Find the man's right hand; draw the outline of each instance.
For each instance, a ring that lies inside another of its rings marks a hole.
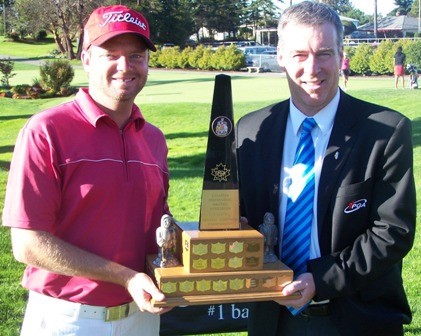
[[[158,308],[152,306],[151,299],[158,301],[164,301],[165,297],[163,293],[157,288],[152,280],[149,276],[144,273],[138,273],[128,281],[127,285],[127,289],[142,312],[149,312],[153,314],[162,314],[172,309],[171,307]]]

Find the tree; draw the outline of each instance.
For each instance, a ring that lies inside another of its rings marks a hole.
[[[77,25],[76,20],[72,20],[71,16],[75,13],[71,10],[74,6],[65,1],[59,2],[59,0],[55,0],[54,3],[54,9],[55,13],[58,18],[57,23],[61,27],[62,33],[62,44],[67,54],[67,59],[75,59],[75,54],[73,48],[72,42],[71,31],[72,27],[70,26],[73,24]]]
[[[44,2],[40,0],[35,0],[31,1],[25,0],[16,0],[13,7],[16,14],[13,24],[14,29],[21,23],[26,23],[27,26],[32,35],[42,29],[47,29],[46,25],[40,17],[42,11],[50,12],[50,8],[48,7],[49,3],[44,4]]]
[[[211,37],[214,31],[224,32],[228,32],[230,36],[235,38],[236,34],[240,27],[244,30],[244,26],[251,25],[253,28],[275,26],[279,15],[278,11],[272,0],[239,0],[235,1],[225,0],[190,0],[193,24],[193,30],[196,35],[198,40],[201,40],[199,33],[202,28],[207,28]]]
[[[1,0],[0,7],[1,20],[2,24],[1,26],[3,33],[4,36],[6,36],[8,32],[8,9],[10,9],[12,5],[11,0]]]
[[[5,88],[9,88],[10,86],[9,79],[16,75],[16,73],[13,73],[14,63],[10,58],[7,59],[0,59],[0,73],[2,77],[0,81]]]
[[[247,7],[244,1],[219,0],[216,8],[215,15],[209,18],[210,27],[214,30],[221,32],[228,32],[229,36],[235,38],[236,36],[237,28],[241,25],[244,15],[244,9]]]
[[[98,7],[112,2],[109,0],[103,1],[97,0],[15,0],[14,8],[16,12],[16,17],[13,25],[24,27],[35,35],[39,30],[44,29],[51,33],[53,36],[58,50],[67,55],[68,59],[73,59],[76,55],[74,51],[72,41],[76,40],[83,41],[83,32],[82,28],[90,13]],[[77,53],[80,54],[80,45],[79,43]]]
[[[192,35],[193,27],[193,20],[190,13],[191,5],[189,0],[151,0],[147,1],[142,1],[139,6],[133,6],[133,8],[137,9],[144,14],[148,21],[151,29],[151,38],[156,43],[163,43],[170,42],[180,46],[184,46],[189,36]]]
[[[349,35],[356,30],[357,30],[357,28],[353,22],[342,20],[342,22],[344,29],[344,35]]]
[[[246,1],[216,0],[191,0],[193,18],[195,31],[197,35],[201,28],[207,28],[212,37],[214,31],[227,32],[235,37],[237,29],[243,21],[246,5]]]
[[[274,4],[272,0],[255,0],[253,1],[248,1],[248,5],[246,10],[246,14],[245,23],[250,24],[255,28],[262,27],[267,27],[276,26],[277,18],[278,20],[279,14],[277,8]]]
[[[342,13],[344,16],[358,20],[360,26],[361,25],[365,24],[371,21],[372,23],[373,19],[373,15],[368,15],[366,14],[362,11],[351,6],[351,9],[347,11]]]
[[[411,7],[412,5],[414,0],[395,0],[395,3],[397,7],[398,5],[397,12],[400,15],[406,15],[409,11],[410,13]]]
[[[322,0],[318,1],[327,4],[333,8],[339,13],[343,13],[351,9],[349,0]]]
[[[165,43],[170,42],[183,47],[190,36],[194,34],[199,35],[200,28],[207,28],[211,37],[215,31],[226,32],[231,37],[235,39],[240,27],[251,23],[256,27],[264,27],[276,25],[277,16],[276,9],[272,0],[139,0],[125,0],[123,4],[142,12],[148,20],[151,28],[151,38],[156,43]],[[14,27],[23,32],[31,32],[34,38],[40,30],[45,30],[53,35],[58,50],[64,54],[70,59],[79,58],[83,41],[83,26],[92,10],[98,7],[116,3],[116,0],[14,0],[13,6],[16,13]],[[75,42],[77,42],[77,53],[74,52]],[[340,0],[341,5],[349,0]]]
[[[414,17],[419,17],[419,1],[417,0],[415,0],[412,5],[411,8],[410,13],[409,11],[408,15]]]

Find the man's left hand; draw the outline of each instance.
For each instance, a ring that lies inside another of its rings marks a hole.
[[[296,293],[300,293],[302,297],[295,299],[290,299],[274,300],[278,303],[285,306],[291,306],[297,309],[303,306],[307,303],[311,301],[315,295],[315,286],[313,276],[311,273],[303,273],[297,277],[294,281],[285,286],[282,291],[282,294],[286,296]]]

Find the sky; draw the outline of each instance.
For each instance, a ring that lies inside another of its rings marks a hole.
[[[371,16],[374,12],[374,0],[350,0],[350,1],[354,6],[355,8],[359,9],[367,14],[371,14]],[[381,15],[385,16],[391,11],[395,8],[397,7],[394,0],[377,0],[377,10],[378,14],[383,14]]]
[[[354,6],[355,8],[359,9],[367,14],[374,15],[374,0],[349,0]],[[377,10],[378,14],[385,16],[392,10],[397,7],[394,0],[377,0]],[[284,4],[279,6],[282,8],[282,6],[289,6],[291,0],[284,0]],[[293,4],[303,1],[301,0],[292,0]],[[274,1],[275,3],[278,1]]]

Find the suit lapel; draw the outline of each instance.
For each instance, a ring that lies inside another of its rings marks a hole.
[[[341,92],[341,97],[335,119],[328,145],[324,159],[319,183],[318,196],[318,223],[319,241],[322,254],[329,252],[330,246],[331,235],[322,234],[324,227],[326,213],[331,201],[331,195],[338,182],[338,178],[345,163],[352,149],[355,139],[353,127],[356,122],[355,111],[352,107],[353,105],[351,97]]]
[[[259,133],[261,153],[261,157],[256,159],[260,160],[266,166],[262,170],[262,176],[255,176],[262,181],[262,189],[267,193],[265,197],[269,202],[267,210],[273,213],[278,222],[279,200],[279,191],[282,186],[280,184],[280,173],[282,157],[282,151],[284,143],[286,123],[288,115],[289,105],[289,100],[286,100],[271,107],[267,114],[269,114],[262,123]]]

